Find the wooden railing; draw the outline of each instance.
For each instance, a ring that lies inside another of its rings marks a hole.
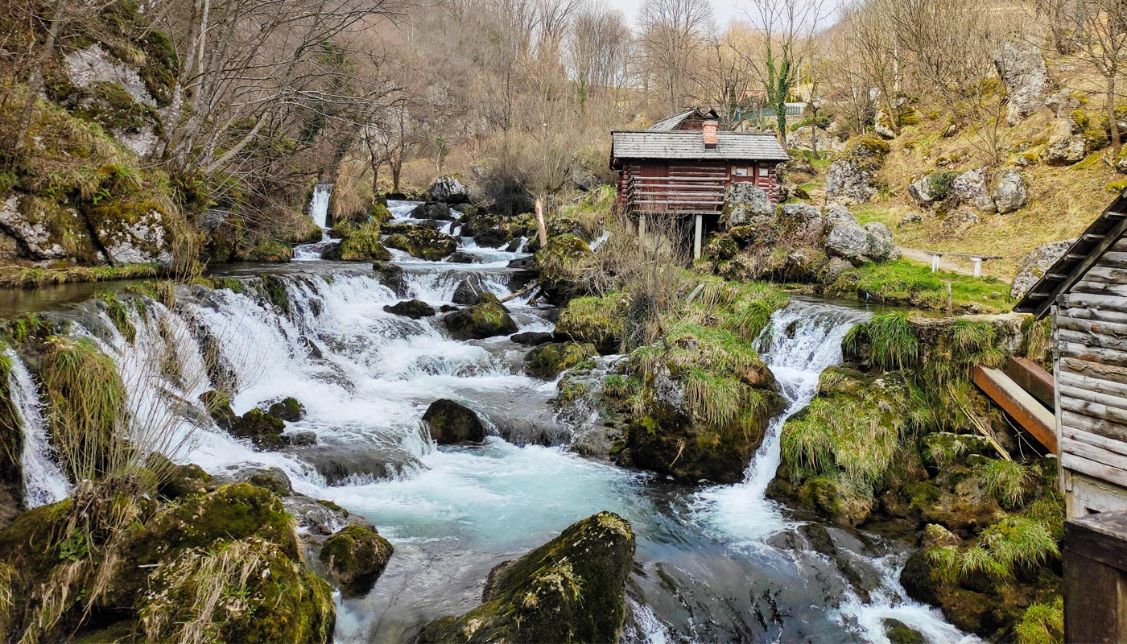
[[[627,179],[624,187],[622,201],[627,213],[673,213],[718,214],[723,210],[727,179],[723,177],[643,177],[633,176]]]

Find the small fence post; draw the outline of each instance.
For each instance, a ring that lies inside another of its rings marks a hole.
[[[936,272],[939,270],[940,258],[940,254],[932,254],[931,272]]]
[[[971,257],[974,264],[973,275],[974,278],[980,278],[982,273],[982,264],[983,260],[979,257]]]
[[[535,207],[538,231],[538,236],[541,248],[545,247],[547,244],[547,234],[543,203],[542,199],[537,198],[535,203]]]
[[[694,251],[694,260],[701,258],[702,252],[703,215],[697,214],[695,217]]]

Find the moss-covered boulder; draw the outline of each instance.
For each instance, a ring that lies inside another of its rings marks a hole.
[[[293,248],[287,244],[276,240],[264,239],[248,247],[236,250],[237,258],[248,262],[271,263],[287,263],[293,260]]]
[[[635,540],[629,523],[613,513],[602,512],[567,527],[560,536],[517,560],[501,564],[491,572],[483,598],[485,603],[462,616],[439,619],[425,626],[419,636],[419,642],[618,642],[626,612],[625,583],[633,564]]]
[[[494,295],[484,294],[478,304],[451,313],[443,318],[443,323],[452,337],[459,340],[483,339],[503,335],[510,335],[518,331],[518,327],[506,308]]]
[[[531,375],[545,379],[550,379],[554,378],[564,371],[576,366],[592,357],[596,353],[594,345],[587,343],[567,342],[569,343],[552,343],[540,345],[529,352],[525,359],[525,370]]]
[[[623,340],[626,317],[630,307],[630,297],[623,293],[612,293],[601,297],[591,296],[572,299],[561,312],[554,331],[560,336],[582,343],[592,343],[601,354],[612,354],[620,351]]]
[[[435,316],[435,309],[428,304],[420,300],[415,299],[402,301],[392,305],[384,305],[383,310],[387,312],[417,320],[426,317]]]
[[[562,305],[573,297],[589,294],[589,282],[598,270],[597,261],[587,242],[575,234],[563,234],[549,238],[547,244],[536,252],[535,261],[539,271],[541,288],[551,302]]]
[[[287,397],[270,405],[267,410],[267,414],[288,422],[297,422],[305,418],[306,412],[304,405],[294,397]]]
[[[330,578],[341,587],[342,593],[347,597],[361,596],[369,592],[385,568],[393,552],[393,546],[372,528],[359,525],[349,525],[327,539],[320,550],[319,559],[325,567]]]
[[[280,418],[258,408],[254,408],[235,420],[228,431],[235,437],[248,439],[257,447],[261,449],[276,449],[285,446],[288,442],[284,436],[285,422]]]
[[[175,558],[160,563],[149,578],[148,589],[137,601],[140,629],[147,641],[185,641],[202,631],[217,641],[240,642],[329,642],[335,622],[335,610],[329,585],[274,543],[264,539],[247,538],[227,542],[210,549],[192,548],[181,551]]]
[[[436,401],[429,406],[422,419],[429,429],[432,438],[439,444],[455,444],[465,442],[480,442],[484,440],[486,434],[484,426],[474,411],[463,405],[454,401],[446,399],[441,399]]]
[[[457,248],[456,240],[450,236],[426,226],[411,226],[400,232],[388,236],[383,242],[386,247],[401,250],[417,258],[429,261],[438,261],[453,253]]]
[[[381,231],[381,225],[376,222],[370,222],[357,226],[350,226],[343,228],[341,244],[333,251],[331,258],[343,261],[387,261],[391,259],[391,254],[380,241]]]

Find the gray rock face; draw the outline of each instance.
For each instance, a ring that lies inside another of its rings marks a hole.
[[[855,218],[847,208],[839,204],[831,204],[824,209],[823,215],[827,222],[835,224],[838,223],[857,223]]]
[[[1087,146],[1083,137],[1073,133],[1073,124],[1070,118],[1058,118],[1044,156],[1049,163],[1057,165],[1070,165],[1083,160],[1087,153]]]
[[[137,263],[153,263],[163,266],[171,265],[173,258],[169,246],[170,240],[166,240],[165,226],[161,212],[153,210],[145,217],[132,224],[120,223],[119,227],[112,229],[100,229],[96,231],[111,261],[116,264]]]
[[[891,120],[885,110],[881,107],[876,113],[874,120],[874,132],[883,139],[890,140],[895,138],[896,134],[889,124]]]
[[[909,212],[903,216],[901,220],[897,223],[898,227],[903,227],[908,225],[921,223],[923,220],[923,216],[917,212]]]
[[[947,215],[943,222],[943,228],[946,233],[955,236],[959,235],[967,228],[973,225],[980,223],[981,219],[975,212],[967,209],[959,209]]]
[[[0,227],[30,253],[33,259],[48,260],[66,258],[67,254],[63,247],[56,242],[51,242],[51,233],[45,222],[38,222],[20,210],[20,198],[14,194],[7,197],[0,205]],[[73,216],[77,219],[79,214],[74,211]]]
[[[1018,272],[1013,281],[1010,296],[1016,299],[1023,297],[1041,278],[1048,269],[1075,243],[1076,239],[1071,239],[1049,243],[1027,254],[1020,262]]]
[[[95,44],[86,48],[69,53],[64,58],[68,78],[76,86],[84,89],[95,83],[108,82],[120,85],[134,100],[154,107],[156,103],[138,72],[115,58],[99,45]]]
[[[1028,198],[1027,186],[1023,177],[1019,171],[1013,168],[1004,170],[999,176],[993,195],[993,199],[999,213],[1004,214],[1015,211],[1024,206]]]
[[[779,223],[788,231],[792,231],[795,236],[801,239],[818,239],[824,231],[825,223],[821,212],[814,206],[807,204],[789,204],[782,207],[778,219]]]
[[[983,212],[993,212],[997,209],[990,195],[987,184],[987,175],[985,169],[980,168],[962,173],[951,182],[950,195],[961,203],[969,205]]]
[[[994,66],[1007,90],[1008,105],[1007,121],[1012,127],[1045,105],[1044,97],[1050,85],[1047,68],[1039,49],[1035,44],[1016,39],[1010,39],[1002,43],[994,53]]]
[[[879,222],[871,222],[864,225],[864,229],[869,235],[869,246],[866,254],[871,260],[880,262],[898,258],[900,254],[899,248],[894,244],[892,231],[884,224]]]
[[[469,201],[469,195],[467,187],[456,179],[456,178],[446,176],[437,178],[427,190],[428,200],[447,203],[460,203]]]
[[[877,192],[872,173],[854,162],[847,159],[838,159],[832,163],[827,173],[825,190],[828,198],[833,201],[849,205],[864,203],[870,200]]]
[[[724,223],[729,227],[743,225],[758,217],[768,217],[774,214],[775,206],[765,191],[748,182],[738,182],[729,186],[725,198]]]
[[[891,231],[883,224],[874,221],[861,227],[854,221],[840,221],[834,224],[826,238],[825,249],[830,254],[856,264],[867,262],[881,262],[899,257],[899,249],[894,245]]]
[[[932,183],[929,175],[925,175],[915,181],[911,182],[908,187],[908,194],[916,203],[922,206],[928,206],[938,200],[940,196],[932,193],[931,189]]]

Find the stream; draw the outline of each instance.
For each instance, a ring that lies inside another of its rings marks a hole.
[[[868,584],[866,602],[831,560],[811,549],[800,529],[802,521],[764,495],[779,462],[779,431],[785,419],[802,409],[815,394],[820,371],[841,361],[841,340],[850,327],[869,316],[864,310],[798,298],[775,314],[757,344],[790,404],[772,423],[743,483],[725,486],[674,486],[646,474],[579,457],[566,449],[576,428],[561,420],[551,403],[557,384],[525,376],[520,368],[528,349],[502,337],[466,342],[449,339],[437,317],[414,320],[384,312],[383,306],[414,297],[437,307],[449,303],[460,280],[474,273],[499,297],[521,287],[521,277],[507,265],[523,253],[476,247],[471,238],[459,238],[459,248],[478,263],[423,262],[393,250],[404,277],[398,293],[383,284],[368,266],[317,260],[329,240],[296,249],[294,264],[280,267],[235,266],[227,274],[251,281],[266,271],[283,286],[291,307],[284,314],[253,293],[184,287],[173,310],[148,300],[146,311],[129,309],[138,337],[128,344],[102,311],[88,302],[67,305],[73,334],[93,338],[115,361],[128,388],[133,416],[163,423],[178,460],[197,463],[215,475],[254,465],[282,468],[298,493],[329,500],[369,519],[396,548],[390,564],[370,595],[338,601],[337,642],[408,642],[424,622],[476,607],[490,569],[551,539],[572,522],[605,509],[629,519],[637,536],[636,565],[627,586],[630,611],[623,637],[625,642],[830,641],[885,641],[883,619],[897,618],[934,642],[975,641],[945,622],[938,610],[908,600],[896,579],[908,546],[826,526],[838,548]],[[195,401],[210,388],[201,337],[211,338],[237,383],[233,407],[240,414],[266,401],[294,395],[307,407],[307,416],[286,429],[315,433],[317,445],[260,452],[213,426]],[[24,459],[29,506],[65,496],[68,487],[52,462],[35,385],[18,355],[13,353],[13,386],[27,439]],[[493,434],[482,446],[435,447],[420,420],[428,405],[438,398],[456,399],[477,411]],[[551,311],[518,298],[507,304],[521,331],[551,331]],[[329,188],[317,187],[311,216],[324,228]],[[422,224],[409,216],[415,202],[390,202],[397,223]],[[180,368],[174,378],[153,367],[172,351]],[[444,228],[457,234],[456,220]]]

